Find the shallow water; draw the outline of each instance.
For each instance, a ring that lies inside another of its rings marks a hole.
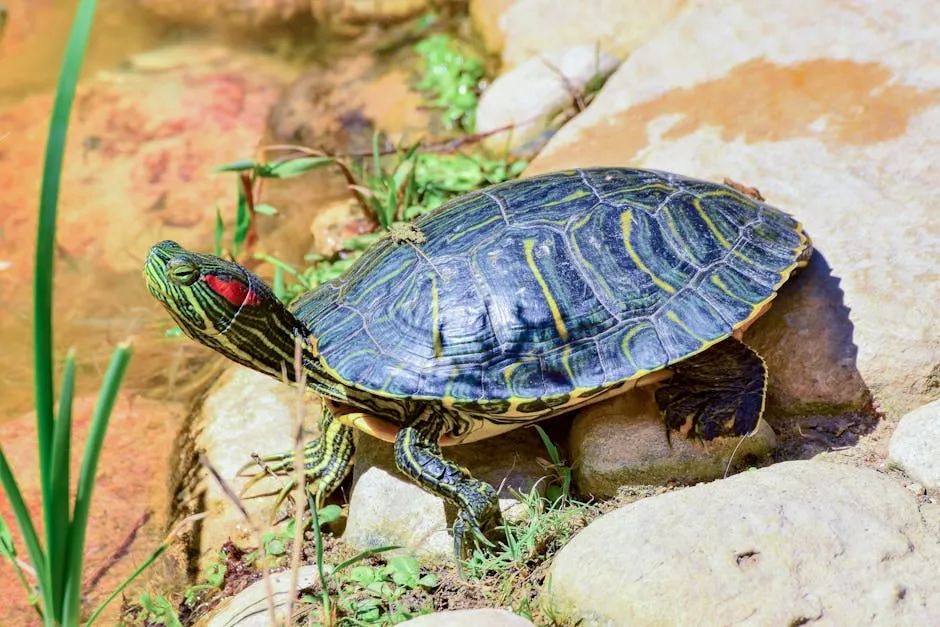
[[[133,342],[134,352],[124,389],[162,398],[183,398],[199,389],[198,370],[208,360],[208,352],[186,340],[164,337],[172,322],[145,291],[139,269],[148,243],[164,237],[162,227],[154,229],[152,239],[144,236],[114,245],[113,217],[153,208],[114,206],[127,198],[139,200],[130,184],[125,194],[97,193],[108,188],[109,176],[116,186],[128,176],[120,153],[101,156],[108,137],[82,137],[80,149],[75,149],[77,128],[94,115],[95,102],[83,104],[82,88],[103,73],[112,73],[109,85],[119,85],[131,57],[173,44],[228,44],[234,35],[213,34],[197,28],[173,26],[140,9],[131,0],[100,0],[76,99],[61,194],[54,302],[56,359],[59,365],[69,347],[77,350],[79,394],[95,392],[114,346],[125,338]],[[11,419],[32,409],[32,280],[35,219],[47,119],[76,0],[1,0],[8,12],[0,41],[0,188],[8,191],[0,199],[0,369],[0,421]],[[159,144],[160,138],[143,137],[136,147]],[[192,235],[204,243],[211,240],[211,229]],[[242,158],[245,154],[220,155],[220,161]],[[172,145],[164,151],[176,159],[179,149]],[[85,184],[97,174],[104,183]],[[89,166],[100,157],[102,171]]]

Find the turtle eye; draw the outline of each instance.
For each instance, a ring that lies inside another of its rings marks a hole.
[[[183,257],[174,257],[169,260],[166,265],[166,272],[168,277],[175,283],[185,286],[190,286],[199,278],[199,272],[196,266],[190,259]]]

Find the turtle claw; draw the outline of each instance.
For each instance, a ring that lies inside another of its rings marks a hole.
[[[489,538],[480,523],[467,510],[460,510],[453,526],[454,550],[458,562],[464,558],[465,542],[468,536],[472,539],[477,548],[481,547],[496,548],[497,544]],[[501,516],[487,518],[486,528],[490,532],[500,528]]]

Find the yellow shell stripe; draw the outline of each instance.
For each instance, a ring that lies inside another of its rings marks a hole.
[[[527,239],[523,241],[524,251],[527,263],[542,291],[551,313],[557,331],[562,341],[568,341],[568,332],[566,328],[559,308],[547,284],[537,266],[534,259],[533,251],[535,243],[535,239]]]
[[[447,242],[449,244],[455,242],[463,237],[487,226],[497,221],[502,221],[502,215],[494,215],[492,217],[466,229],[448,237]]]
[[[414,260],[408,260],[400,265],[398,268],[377,280],[370,282],[366,288],[359,293],[355,300],[349,301],[353,304],[358,304],[371,292],[375,289],[387,283],[410,267],[414,262]]]
[[[629,209],[621,214],[621,227],[625,249],[637,268],[649,276],[656,285],[668,293],[675,293],[675,288],[652,273],[633,248],[630,238],[631,232],[632,212]]]
[[[572,225],[571,230],[572,235],[570,241],[572,251],[581,265],[589,271],[596,282],[597,286],[602,289],[607,298],[611,301],[617,300],[607,282],[602,275],[597,269],[583,254],[578,243],[575,233],[586,225],[593,218],[592,214],[588,213],[585,217],[579,220]]]
[[[694,196],[692,201],[694,208],[709,230],[715,237],[721,246],[726,249],[731,249],[731,244],[720,231],[701,206],[701,198],[698,196]]]

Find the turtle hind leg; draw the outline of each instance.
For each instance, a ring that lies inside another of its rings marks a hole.
[[[428,491],[441,497],[455,506],[459,512],[453,528],[455,557],[459,560],[463,558],[466,537],[471,535],[478,543],[493,545],[486,536],[502,523],[497,493],[492,486],[471,476],[467,470],[442,456],[439,441],[443,426],[441,420],[435,419],[433,412],[427,419],[399,431],[394,446],[396,464],[400,471]]]
[[[764,360],[745,344],[733,338],[729,338],[702,352],[672,366],[673,376],[656,390],[656,400],[668,428],[690,435],[695,434],[707,441],[720,436],[746,435],[754,430],[763,412],[767,378]]]
[[[340,485],[352,467],[352,460],[355,449],[353,429],[337,420],[329,407],[324,404],[320,421],[320,436],[306,444],[304,448],[304,469],[308,482],[308,489],[316,494],[318,505],[322,504],[322,500]],[[290,451],[263,459],[268,470],[278,475],[289,476],[294,466],[294,453]],[[245,491],[266,473],[262,472],[253,476],[242,490]],[[275,509],[286,494],[283,489]],[[291,488],[292,483],[285,488]]]

